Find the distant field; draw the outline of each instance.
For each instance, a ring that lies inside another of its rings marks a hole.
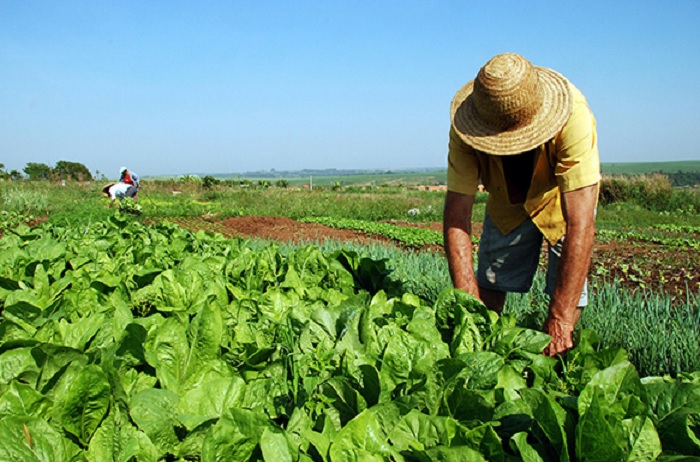
[[[695,161],[656,162],[640,163],[604,163],[601,165],[603,174],[614,175],[648,174],[657,172],[668,173],[676,173],[680,172],[689,173],[700,173],[700,160]]]
[[[301,185],[313,183],[313,185],[324,186],[331,186],[337,184],[342,186],[355,185],[361,185],[378,186],[382,185],[395,186],[420,185],[433,185],[444,184],[446,180],[446,173],[442,170],[436,170],[434,172],[428,173],[424,172],[410,173],[379,173],[327,176],[312,176],[304,178],[293,178],[288,180],[291,185]]]
[[[436,169],[432,171],[389,173],[375,173],[339,175],[326,176],[322,175],[315,175],[307,177],[287,178],[291,185],[313,184],[320,186],[327,186],[337,184],[342,186],[355,185],[387,185],[391,186],[422,185],[437,185],[446,183],[446,169]],[[700,173],[700,160],[696,161],[657,162],[637,163],[602,163],[601,167],[603,175],[635,175],[650,174],[659,172],[671,174],[681,173]],[[254,181],[260,178],[246,178]],[[275,179],[265,178],[274,183]]]
[[[446,183],[446,168],[435,168],[412,172],[408,171],[389,171],[385,172],[349,170],[345,174],[342,170],[330,169],[327,174],[322,170],[316,171],[312,174],[305,175],[301,172],[280,172],[276,174],[262,175],[258,172],[235,174],[211,174],[215,178],[229,181],[233,180],[266,181],[272,184],[281,180],[287,181],[292,186],[308,185],[323,186],[331,186],[335,185],[346,186],[383,186],[439,185]],[[692,161],[630,163],[625,162],[611,163],[602,163],[601,167],[604,175],[631,175],[650,174],[658,172],[671,174],[684,173],[700,173],[700,160]],[[164,177],[154,176],[149,179],[167,179]],[[200,178],[206,174],[199,174]]]

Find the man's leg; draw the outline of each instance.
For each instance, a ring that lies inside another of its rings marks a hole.
[[[555,245],[548,244],[548,264],[547,271],[545,292],[551,297],[554,291],[556,280],[557,272],[561,255],[561,251],[565,237],[564,235]],[[588,305],[588,281],[586,280],[580,296],[575,315],[577,322],[581,314],[582,309]]]
[[[558,266],[562,247],[565,236],[564,236],[554,245],[548,244],[548,266],[547,271],[545,292],[551,297],[554,291]],[[583,310],[588,304],[588,282],[586,278],[574,315],[574,325],[577,325]]]
[[[500,232],[487,213],[484,222],[478,253],[478,265],[476,275],[481,299],[488,308],[500,313],[503,308],[507,292],[518,292],[523,293],[529,291],[539,262],[539,256],[542,244],[542,234],[530,220],[526,221],[506,236]]]

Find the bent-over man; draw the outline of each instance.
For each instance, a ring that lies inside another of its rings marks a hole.
[[[448,188],[444,211],[444,240],[451,278],[455,288],[462,289],[480,298],[487,307],[501,313],[507,292],[529,292],[538,265],[543,239],[548,242],[548,260],[546,292],[550,295],[549,315],[544,329],[553,337],[544,353],[552,356],[563,353],[573,347],[573,333],[587,299],[586,277],[590,264],[594,233],[594,221],[601,175],[595,120],[582,93],[563,76],[552,69],[535,66],[518,54],[506,53],[494,57],[481,68],[476,77],[457,92],[452,102],[448,162]],[[477,189],[481,183],[489,193],[478,254],[478,265],[475,273],[472,257],[472,210]]]

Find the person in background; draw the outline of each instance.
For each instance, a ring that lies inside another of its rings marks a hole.
[[[448,148],[448,182],[443,221],[444,240],[450,275],[454,286],[480,298],[488,308],[501,312],[508,292],[529,292],[538,265],[543,239],[548,242],[548,261],[546,291],[550,296],[548,317],[544,328],[552,340],[543,353],[552,356],[564,353],[574,346],[573,333],[587,299],[587,275],[591,259],[599,184],[601,177],[595,120],[583,94],[562,75],[551,69],[535,66],[517,53],[504,53],[491,58],[479,71],[476,77],[458,91],[451,104],[451,124]],[[489,194],[478,252],[478,264],[475,272],[472,257],[472,211],[476,192],[481,181]]]
[[[137,192],[137,188],[132,185],[121,182],[117,183],[106,185],[102,190],[102,194],[110,199],[110,201],[106,208],[110,208],[117,198],[121,202],[126,197],[135,198]]]
[[[120,175],[119,182],[122,183],[133,186],[136,190],[133,196],[134,200],[136,199],[136,194],[140,188],[140,184],[139,177],[135,173],[130,171],[125,167],[121,167],[120,171]]]

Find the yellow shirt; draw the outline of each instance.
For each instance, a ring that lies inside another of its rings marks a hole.
[[[450,131],[447,182],[448,190],[463,194],[475,195],[480,181],[489,193],[486,209],[500,231],[506,235],[530,217],[550,243],[555,244],[566,232],[566,225],[561,206],[561,193],[596,184],[601,180],[599,155],[597,144],[596,123],[585,98],[579,90],[569,83],[572,99],[572,110],[568,120],[558,134],[551,140],[535,149],[533,173],[529,189],[524,202],[515,204],[510,202],[502,161],[505,156],[496,156],[474,150],[462,140],[453,125]]]

